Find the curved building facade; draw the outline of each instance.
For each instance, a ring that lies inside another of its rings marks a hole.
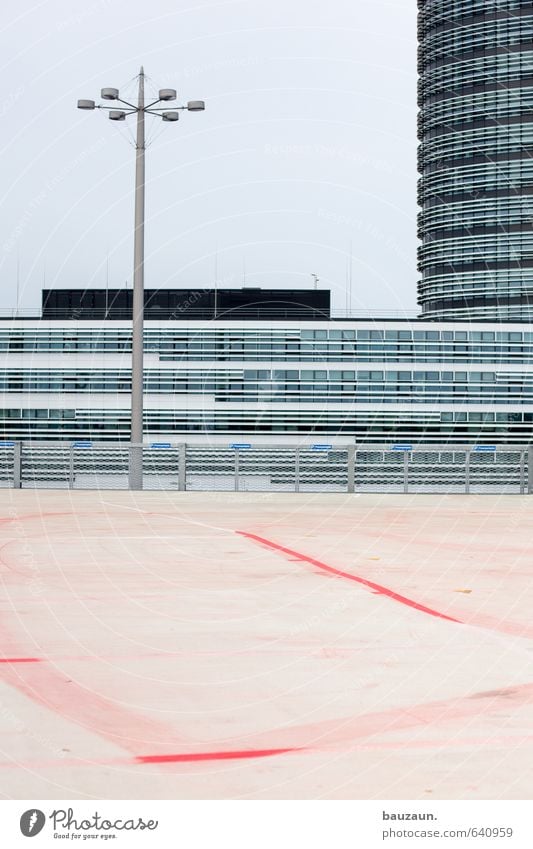
[[[419,0],[419,172],[420,235],[419,266],[422,276],[419,285],[419,303],[428,318],[465,318],[507,320],[533,320],[533,2],[529,0]]]

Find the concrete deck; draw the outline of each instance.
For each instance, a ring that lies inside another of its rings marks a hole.
[[[2,581],[0,640],[0,786],[2,798],[343,798],[464,799],[529,798],[533,784],[533,536],[533,498],[525,496],[392,496],[10,491],[0,491],[0,573]]]

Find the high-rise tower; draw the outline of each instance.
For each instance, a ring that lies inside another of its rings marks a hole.
[[[533,2],[526,0],[419,0],[419,170],[420,236],[422,243],[419,254],[419,300],[424,316],[439,318],[533,319]]]

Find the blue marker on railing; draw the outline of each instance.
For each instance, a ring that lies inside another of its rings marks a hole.
[[[73,443],[73,448],[91,448],[93,445],[93,443],[89,441],[86,441],[82,442],[77,442]]]
[[[311,446],[311,450],[316,451],[329,451],[333,449],[333,446],[330,444],[315,444]]]
[[[168,449],[172,448],[171,443],[152,443],[149,448],[156,449]]]
[[[392,450],[395,451],[411,452],[413,448],[413,446],[408,444],[398,444],[400,445],[396,445],[392,446]]]
[[[252,447],[250,443],[231,443],[229,447],[233,449],[249,449]]]
[[[476,452],[489,452],[493,453],[496,452],[496,446],[489,446],[481,445],[479,446],[475,446],[473,450]]]

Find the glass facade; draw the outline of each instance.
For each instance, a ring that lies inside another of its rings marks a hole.
[[[145,440],[223,439],[224,435],[250,441],[258,438],[292,442],[312,434],[319,441],[330,442],[335,438],[378,444],[397,441],[456,444],[479,442],[518,444],[529,442],[533,425],[533,329],[530,325],[376,321],[276,323],[275,328],[265,322],[185,323],[145,322]],[[127,441],[130,433],[131,330],[113,321],[46,322],[17,320],[0,328],[0,439]]]
[[[422,242],[419,252],[419,300],[423,314],[433,318],[471,318],[532,321],[533,317],[533,69],[533,3],[527,0],[419,0],[419,172],[419,202],[422,210],[419,219],[419,235]]]

